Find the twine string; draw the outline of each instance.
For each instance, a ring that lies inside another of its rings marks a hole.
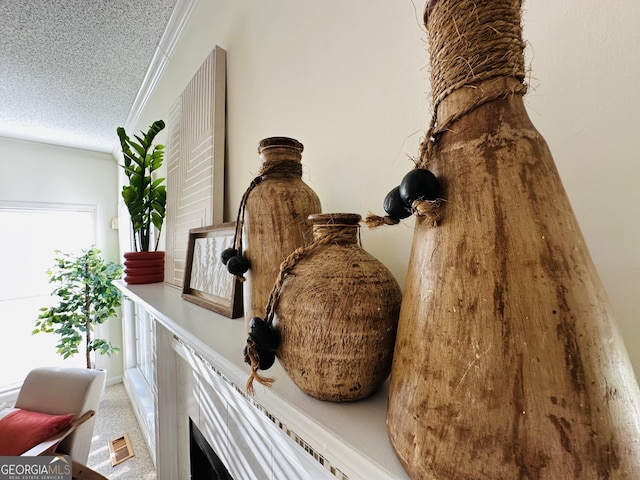
[[[357,232],[357,244],[361,245],[359,225],[324,224],[322,225],[314,225],[314,235],[318,235],[312,243],[307,246],[297,248],[281,263],[279,273],[269,296],[264,322],[271,327],[280,298],[285,280],[302,260],[310,256],[323,247],[330,244],[343,244],[353,240],[355,228]],[[247,341],[247,352],[251,366],[251,373],[247,381],[245,389],[248,394],[253,395],[254,391],[254,380],[269,388],[276,380],[272,377],[267,377],[258,373],[259,365],[259,356],[256,343],[249,337]]]
[[[379,227],[385,225],[396,225],[400,223],[399,219],[392,217],[388,215],[383,216],[379,216],[371,212],[369,212],[365,218],[364,222],[370,229]]]
[[[427,29],[430,57],[433,112],[426,134],[420,144],[416,168],[427,168],[444,132],[449,131],[455,122],[487,103],[513,95],[522,95],[526,93],[524,58],[524,44],[520,19],[521,0],[433,0],[428,2],[425,12],[425,25]],[[513,77],[519,80],[519,85],[479,91],[481,93],[446,118],[438,118],[438,109],[443,100],[457,90],[502,77]],[[443,199],[414,201],[411,207],[412,214],[427,218],[432,226],[436,226],[442,218]],[[388,216],[381,217],[369,212],[364,223],[370,228],[398,224],[401,220]]]
[[[415,200],[412,204],[412,213],[420,217],[425,218],[431,222],[431,225],[435,227],[441,219],[441,207],[444,200],[440,198],[433,200]]]
[[[247,346],[247,354],[251,363],[251,373],[245,386],[245,391],[250,395],[254,395],[255,391],[253,384],[254,380],[267,387],[271,387],[275,380],[273,377],[268,377],[258,373],[259,365],[259,356],[257,344],[255,342],[251,337],[248,337],[246,342]]]
[[[242,196],[237,215],[233,243],[233,247],[240,255],[242,251],[243,226],[247,200],[250,194],[256,186],[262,182],[267,176],[279,174],[302,176],[302,165],[299,161],[291,160],[283,160],[281,161],[263,163],[257,176],[253,178],[248,187]],[[242,282],[246,280],[243,275],[236,275],[236,278]]]

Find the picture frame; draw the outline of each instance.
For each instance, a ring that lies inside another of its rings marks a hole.
[[[221,224],[190,229],[189,234],[182,291],[182,298],[203,307],[231,318],[237,318],[243,315],[242,292],[241,282],[233,275],[228,272],[225,265],[220,261],[220,254],[224,249],[233,247],[236,222],[227,222]]]

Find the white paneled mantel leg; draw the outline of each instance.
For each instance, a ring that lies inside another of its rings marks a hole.
[[[157,322],[156,327],[156,377],[157,393],[156,426],[157,480],[174,480],[178,478],[177,434],[177,399],[176,395],[177,381],[175,356],[171,346],[175,336],[162,325]]]

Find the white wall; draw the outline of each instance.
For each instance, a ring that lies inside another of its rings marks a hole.
[[[117,216],[118,193],[115,189],[117,174],[117,166],[110,154],[11,139],[0,137],[0,200],[31,202],[97,205],[97,244],[102,251],[104,256],[110,260],[118,261],[117,233],[111,227],[111,219]]]
[[[97,205],[96,245],[100,248],[105,259],[112,261],[120,261],[117,238],[117,232],[111,229],[111,219],[117,217],[118,192],[116,188],[117,182],[117,165],[109,154],[11,139],[0,137],[0,201],[7,202],[52,203],[91,205]],[[109,337],[113,344],[121,347],[121,323],[119,319],[113,319],[99,327],[99,336]],[[110,358],[102,357],[97,360],[97,366],[108,369],[108,374],[111,379],[122,375],[122,360],[118,354]]]
[[[637,376],[640,377],[640,249],[640,145],[637,140],[640,133],[638,85],[640,78],[640,35],[636,21],[640,16],[640,2],[628,0],[607,4],[593,0],[564,0],[560,3],[549,0],[525,1],[524,30],[531,72],[529,82],[531,86],[526,102],[531,118],[548,143],[596,266],[609,296],[616,321],[623,336]]]
[[[382,198],[413,165],[408,157],[414,155],[430,116],[428,53],[421,18],[422,4],[410,0],[380,1],[360,0],[315,2],[296,0],[251,1],[247,0],[200,0],[184,35],[136,128],[143,129],[158,118],[168,119],[168,109],[216,43],[227,51],[227,146],[225,220],[234,220],[240,196],[259,167],[255,146],[260,139],[274,135],[292,136],[304,143],[304,179],[318,192],[325,212],[382,213]],[[640,248],[640,195],[637,184],[640,179],[640,143],[635,139],[640,133],[635,90],[640,74],[640,34],[635,21],[640,17],[640,2],[623,0],[611,7],[595,0],[531,0],[525,3],[524,21],[531,89],[525,100],[533,122],[548,141],[595,262],[612,302],[613,310],[636,370],[640,374]],[[413,229],[412,218],[397,227],[362,232],[363,246],[385,263],[403,285]]]

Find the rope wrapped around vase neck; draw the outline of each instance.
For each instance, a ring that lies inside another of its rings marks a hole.
[[[524,95],[528,89],[524,81],[526,73],[524,65],[524,42],[522,38],[521,15],[522,0],[437,0],[429,3],[425,11],[424,22],[427,29],[430,57],[433,112],[429,127],[420,146],[417,168],[426,168],[441,135],[459,119],[485,104],[515,94]],[[485,95],[481,93],[466,105],[446,118],[438,118],[438,107],[447,96],[461,88],[474,86],[481,82],[501,77],[514,77],[520,82],[517,86],[504,88]]]
[[[332,244],[342,245],[346,243],[352,243],[354,236],[354,229],[358,230],[357,243],[361,247],[359,224],[328,224],[326,225],[314,225],[314,234],[317,227],[326,227],[332,231],[325,230],[322,235],[307,246],[298,248],[285,259],[280,266],[280,270],[270,294],[266,309],[265,318],[267,325],[272,326],[285,280],[292,273],[299,262],[310,256],[324,246]],[[254,391],[253,380],[269,388],[276,380],[272,377],[267,377],[258,373],[259,367],[259,358],[257,345],[252,338],[247,337],[247,354],[251,363],[251,373],[247,381],[245,389],[248,394],[253,395]]]
[[[243,225],[247,199],[254,188],[264,180],[267,176],[271,175],[284,174],[302,176],[302,164],[296,160],[280,160],[282,161],[264,162],[257,176],[253,178],[248,187],[241,198],[240,204],[238,210],[234,235],[233,247],[240,255],[242,252],[242,247]],[[241,281],[245,280],[244,275],[235,275]]]
[[[433,112],[428,129],[420,145],[418,158],[414,167],[426,169],[443,134],[458,120],[485,104],[515,94],[524,95],[528,87],[523,83],[526,74],[524,64],[524,44],[520,22],[521,0],[432,0],[426,5],[424,22],[427,29],[430,57]],[[440,198],[432,200],[415,200],[410,207],[412,214],[428,220],[435,227],[443,217],[442,208],[446,201]],[[445,118],[438,118],[439,106],[450,94],[463,88],[478,88],[478,95]],[[390,216],[380,216],[370,213],[364,221],[369,228],[398,224],[400,220]],[[493,79],[497,81],[505,77],[514,77],[520,82],[513,86],[483,89],[477,87],[482,82]]]

